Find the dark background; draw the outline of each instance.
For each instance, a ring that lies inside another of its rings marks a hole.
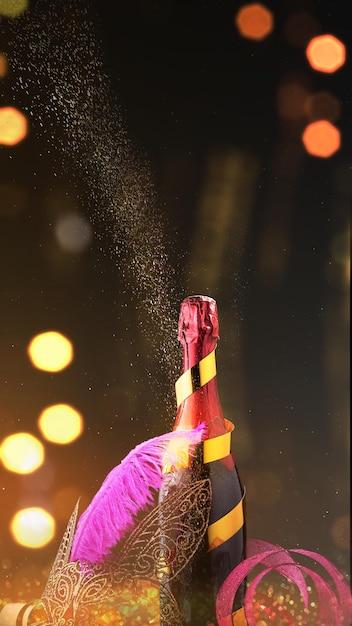
[[[346,572],[349,566],[348,288],[348,226],[351,183],[350,130],[350,64],[330,76],[310,70],[303,49],[290,45],[284,32],[289,17],[302,10],[316,18],[318,32],[331,32],[347,43],[350,33],[346,2],[291,2],[267,3],[276,17],[274,33],[260,43],[241,38],[233,24],[238,2],[133,1],[127,6],[121,2],[93,2],[90,14],[103,48],[104,62],[131,141],[150,166],[170,262],[175,271],[177,287],[172,302],[176,312],[181,298],[191,292],[210,294],[218,300],[222,338],[218,353],[219,382],[226,416],[236,422],[238,467],[247,489],[248,535],[290,546],[322,551]],[[14,546],[8,530],[9,519],[20,506],[43,505],[57,517],[59,535],[79,493],[86,504],[107,473],[137,442],[170,427],[173,410],[170,405],[174,377],[160,368],[156,346],[166,339],[161,333],[150,342],[139,322],[149,314],[138,299],[138,291],[125,282],[120,262],[115,262],[108,233],[96,218],[91,246],[79,255],[62,251],[55,237],[55,225],[62,212],[74,210],[90,219],[90,206],[80,201],[84,175],[66,173],[73,166],[67,153],[66,171],[58,170],[55,150],[43,157],[46,143],[34,121],[31,135],[16,148],[0,148],[1,302],[0,353],[0,438],[20,429],[38,434],[35,420],[44,405],[67,401],[83,411],[86,429],[79,442],[63,447],[48,444],[46,465],[31,476],[22,477],[0,470],[0,559],[21,578],[31,564],[47,564],[55,554],[56,542],[37,552]],[[341,151],[327,160],[307,156],[300,140],[308,116],[289,121],[279,115],[277,94],[281,85],[293,79],[310,91],[330,91],[340,102]],[[76,357],[71,367],[56,376],[33,369],[26,356],[26,346],[33,335],[53,327],[74,341]],[[9,56],[10,72],[1,82],[1,106],[14,101],[6,19],[1,47]],[[18,92],[17,107],[25,97]]]

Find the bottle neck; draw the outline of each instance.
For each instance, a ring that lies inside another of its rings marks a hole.
[[[217,380],[216,376],[205,385],[199,389],[195,390],[189,397],[185,399],[179,407],[176,415],[175,430],[194,428],[202,423],[205,424],[207,431],[207,437],[215,437],[226,432],[226,428],[218,391]],[[180,338],[183,348],[183,373],[196,365],[216,348],[217,340],[210,334],[206,332],[198,334],[190,340],[186,340],[185,336]]]

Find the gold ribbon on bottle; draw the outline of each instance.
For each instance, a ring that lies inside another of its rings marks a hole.
[[[231,452],[231,443],[232,433],[234,429],[234,424],[228,420],[225,419],[225,423],[227,431],[223,434],[219,436],[208,439],[203,442],[203,457],[204,463],[209,463],[227,457]]]
[[[215,349],[195,365],[183,373],[176,382],[175,386],[177,402],[178,407],[193,393],[205,385],[216,376],[216,368]],[[244,517],[243,506],[244,494],[242,498],[233,509],[209,526],[208,533],[209,550],[213,550],[236,534],[244,526]],[[208,439],[203,442],[203,463],[209,463],[220,460],[227,457],[231,452],[231,441],[234,424],[228,420],[225,420],[226,432],[219,436]]]
[[[208,536],[209,550],[212,550],[224,543],[238,532],[244,526],[244,519],[243,502],[245,495],[245,491],[242,498],[235,507],[217,521],[209,525],[208,530]]]
[[[175,385],[177,404],[178,408],[182,403],[182,402],[196,391],[205,385],[216,376],[216,368],[215,349],[199,362],[191,368],[185,371],[178,379]]]

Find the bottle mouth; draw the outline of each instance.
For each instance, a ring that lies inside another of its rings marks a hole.
[[[183,300],[181,305],[188,302],[207,302],[212,304],[216,306],[216,301],[212,297],[204,295],[191,295],[189,296],[188,296]]]
[[[209,296],[199,295],[191,295],[184,299],[181,304],[179,322],[179,330],[178,337],[181,343],[185,341],[188,342],[196,340],[205,335],[211,336],[214,340],[219,338],[219,329],[217,305],[215,300]]]

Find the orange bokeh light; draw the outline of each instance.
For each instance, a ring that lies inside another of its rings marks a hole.
[[[240,33],[244,37],[260,41],[269,35],[273,31],[274,20],[272,12],[262,4],[258,3],[252,3],[243,6],[236,15],[235,19],[235,23]]]
[[[28,122],[26,116],[19,110],[13,107],[0,107],[0,144],[8,146],[12,146],[17,144],[25,138],[28,132]]]
[[[4,53],[0,53],[0,78],[4,78],[6,76],[8,68],[8,64],[6,55]]]
[[[341,142],[340,131],[330,122],[326,120],[318,120],[320,121],[313,122],[306,127],[303,133],[302,138],[303,143],[308,153],[314,156],[322,158],[327,158],[331,156],[340,148]]]
[[[306,49],[306,56],[312,68],[318,71],[329,73],[333,73],[343,66],[346,60],[346,49],[344,43],[329,33],[324,35],[316,36],[310,41]]]

